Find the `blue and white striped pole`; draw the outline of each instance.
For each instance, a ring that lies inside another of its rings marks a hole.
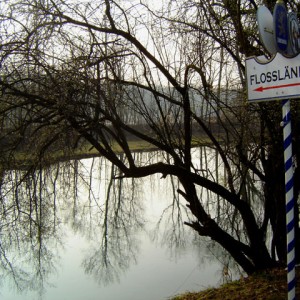
[[[296,280],[295,271],[295,249],[294,208],[294,202],[293,179],[293,168],[292,145],[291,118],[290,113],[290,100],[283,100],[282,103],[283,130],[284,148],[285,175],[285,188],[286,194],[285,198],[286,202],[286,218],[287,240],[287,273],[288,295],[288,300],[296,300],[295,291]]]

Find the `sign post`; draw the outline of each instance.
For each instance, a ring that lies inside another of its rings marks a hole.
[[[285,177],[285,195],[286,217],[287,260],[287,270],[288,300],[296,300],[296,294],[295,255],[295,223],[294,218],[295,210],[293,168],[292,141],[290,103],[290,99],[296,98],[300,98],[300,28],[297,16],[292,12],[288,13],[282,0],[278,0],[274,8],[273,16],[265,6],[258,7],[257,15],[258,27],[262,43],[272,57],[269,61],[266,57],[254,57],[246,59],[246,70],[248,97],[249,102],[277,100],[282,100],[282,116],[284,151]]]
[[[296,299],[295,292],[296,281],[295,272],[295,246],[294,211],[294,207],[295,203],[294,199],[293,182],[293,168],[292,145],[291,118],[290,115],[290,100],[284,100],[282,104],[283,131],[284,149],[285,175],[285,188],[286,194],[285,198],[286,202],[286,219],[287,241],[287,272],[288,294],[288,300],[292,300]]]

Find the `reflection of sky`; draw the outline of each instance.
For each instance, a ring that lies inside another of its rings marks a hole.
[[[221,267],[216,264],[204,264],[198,267],[198,259],[195,250],[187,251],[179,258],[175,261],[171,260],[166,249],[154,245],[145,236],[143,240],[141,252],[138,258],[138,264],[131,267],[121,278],[120,282],[106,286],[100,286],[90,277],[85,275],[80,263],[83,259],[84,249],[88,247],[86,240],[70,233],[65,246],[66,250],[61,256],[61,270],[58,275],[54,275],[49,281],[55,286],[48,288],[42,300],[94,300],[98,299],[113,300],[119,299],[138,300],[163,300],[175,294],[186,291],[199,290],[203,288],[217,284],[220,278],[219,271]],[[27,295],[21,295],[10,293],[6,290],[2,290],[1,295],[1,300],[34,300],[39,298],[33,293],[27,293]]]
[[[171,257],[167,245],[161,245],[159,240],[157,244],[151,241],[147,234],[141,232],[137,234],[140,241],[140,251],[137,256],[137,264],[133,264],[126,272],[120,275],[120,281],[106,286],[99,286],[93,277],[84,273],[82,263],[89,248],[95,246],[95,241],[89,241],[78,233],[76,235],[71,228],[67,226],[63,252],[59,253],[61,263],[57,267],[57,274],[52,274],[48,280],[53,286],[47,287],[42,300],[96,300],[100,299],[111,300],[121,299],[136,300],[162,300],[179,293],[187,291],[200,290],[206,287],[215,285],[220,282],[221,268],[220,264],[212,262],[209,258],[199,266],[199,259],[207,255],[205,249],[197,249],[192,246]],[[150,180],[143,179],[138,189],[142,192],[139,197],[143,202],[147,212],[145,218],[148,222],[145,231],[149,231],[157,222],[164,208],[172,202],[173,198],[172,186],[168,179],[156,180],[161,177],[158,175]],[[8,287],[2,288],[0,296],[1,300],[33,300],[38,299],[37,293],[30,292],[20,295],[10,291]],[[190,228],[185,228],[185,236],[192,236]],[[96,180],[92,183],[99,187]],[[90,161],[86,161],[88,170]],[[82,191],[82,198],[86,197]],[[99,196],[100,192],[95,192]],[[161,231],[159,236],[163,236]]]

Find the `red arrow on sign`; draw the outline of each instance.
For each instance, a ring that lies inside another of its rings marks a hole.
[[[264,87],[262,86],[255,89],[253,90],[257,92],[262,92],[266,90],[276,89],[283,88],[291,87],[296,86],[300,86],[300,81],[299,83],[295,83],[280,85],[274,86]]]

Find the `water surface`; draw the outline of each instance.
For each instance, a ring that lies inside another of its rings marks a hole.
[[[182,221],[187,217],[184,212],[179,213],[174,207],[178,200],[173,192],[173,183],[168,179],[160,180],[159,175],[139,181],[134,188],[134,195],[128,195],[126,201],[131,203],[132,207],[125,207],[119,216],[109,213],[109,208],[116,210],[116,203],[112,200],[106,203],[101,200],[109,194],[114,193],[120,186],[116,185],[109,191],[111,165],[102,165],[99,173],[99,163],[92,159],[81,161],[79,167],[81,175],[75,182],[77,187],[76,200],[59,199],[57,194],[55,216],[57,218],[53,238],[50,234],[43,242],[48,256],[44,263],[43,258],[38,262],[35,256],[25,262],[17,255],[18,251],[11,249],[7,252],[13,264],[26,269],[38,283],[35,287],[26,291],[17,291],[13,278],[2,270],[1,284],[1,300],[33,300],[37,299],[50,300],[56,299],[61,300],[101,299],[110,300],[122,299],[135,300],[162,300],[183,292],[201,290],[221,283],[223,264],[214,257],[207,247],[209,241],[195,237],[191,229],[182,225]],[[126,225],[116,233],[115,229],[122,222]],[[122,185],[122,190],[131,189],[130,183]],[[93,189],[93,197],[86,185],[87,181]],[[121,201],[117,192],[115,200]],[[109,254],[103,259],[105,249]],[[60,182],[60,186],[66,189],[66,185]],[[177,229],[178,222],[182,226]],[[103,230],[107,230],[107,234],[103,234]],[[20,246],[29,244],[23,242]],[[50,270],[44,270],[48,265]],[[107,216],[107,223],[103,222]],[[112,219],[116,220],[112,226]],[[110,266],[107,270],[104,265]]]

